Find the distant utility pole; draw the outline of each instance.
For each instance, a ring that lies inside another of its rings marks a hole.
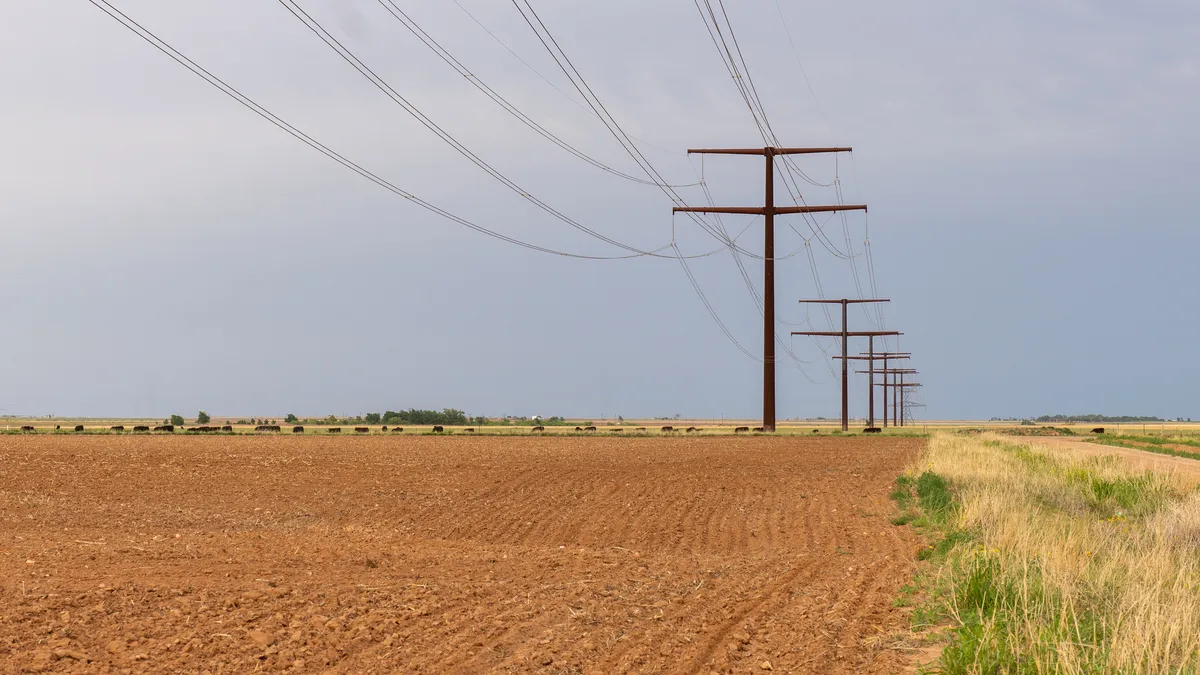
[[[911,382],[904,382],[904,374],[902,373],[897,375],[898,380],[890,383],[877,383],[876,386],[884,387],[885,392],[890,387],[895,389],[893,400],[893,421],[895,426],[903,426],[902,421],[899,415],[899,411],[903,404],[904,393],[905,394],[906,389],[923,386],[919,383]]]
[[[871,371],[856,371],[856,373],[870,375],[871,387],[872,391],[876,385],[884,387],[884,406],[883,404],[885,427],[888,414],[888,409],[886,396],[888,387],[895,389],[896,396],[893,399],[893,421],[897,422],[896,426],[903,426],[896,420],[895,411],[896,406],[900,399],[898,395],[900,390],[897,387],[901,386],[904,375],[914,375],[920,372],[910,368],[884,368]],[[884,378],[884,383],[878,383],[874,382],[874,374],[881,374]],[[887,379],[890,374],[894,379],[893,383],[888,383]],[[893,352],[890,358],[897,358]]]
[[[833,357],[837,359],[841,359],[844,363],[848,360],[864,360],[869,362],[869,383],[869,405],[868,428],[875,428],[874,387],[875,381],[874,374],[877,372],[874,367],[875,361],[882,360],[886,370],[886,362],[889,356],[894,359],[906,359],[910,357],[910,353],[893,352],[875,354],[873,346],[874,336],[869,336],[869,351],[858,356]],[[886,428],[887,415],[886,388],[884,394],[884,425]]]
[[[865,205],[804,206],[776,207],[774,200],[774,156],[781,155],[852,152],[851,147],[807,148],[768,147],[739,149],[688,149],[690,154],[762,155],[765,159],[765,199],[763,207],[674,207],[673,212],[686,212],[755,215],[763,215],[765,228],[764,251],[764,294],[763,409],[763,431],[774,432],[776,427],[775,384],[775,296],[774,273],[775,252],[774,241],[774,215],[779,214],[818,213],[868,209]]]
[[[902,334],[896,331],[860,331],[852,332],[848,330],[848,305],[853,304],[891,302],[887,299],[848,299],[844,298],[836,300],[829,299],[807,300],[800,300],[799,303],[833,304],[840,304],[842,308],[842,328],[841,332],[823,331],[792,331],[791,335],[822,336],[832,336],[841,337],[842,355],[841,410],[841,425],[843,431],[848,431],[848,337],[865,336],[871,338],[878,336],[897,336]],[[873,352],[873,339],[870,346]]]

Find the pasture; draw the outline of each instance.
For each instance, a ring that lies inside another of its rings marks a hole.
[[[755,672],[892,673],[909,668],[907,652],[891,636],[907,627],[907,614],[893,602],[914,571],[919,541],[909,528],[891,524],[893,481],[920,453],[924,440],[899,437],[627,436],[316,435],[213,436],[33,434],[0,436],[0,671],[77,672],[546,672]]]

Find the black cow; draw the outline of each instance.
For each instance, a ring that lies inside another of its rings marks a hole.
[[[740,427],[736,427],[734,430],[735,434],[740,433],[748,433],[751,429],[747,426],[744,426]]]
[[[698,427],[693,426],[686,429],[687,432],[689,433],[701,431]]]
[[[435,425],[432,429],[433,434],[434,433],[442,433],[445,431],[444,430],[443,426],[439,425]]]
[[[171,425],[161,425],[154,427],[153,431],[158,432],[163,432],[174,433],[174,425]]]
[[[35,427],[26,425],[21,427],[21,431],[24,432],[33,432]]]
[[[624,429],[619,427],[617,428],[610,429],[614,433],[619,433],[624,431]]]
[[[226,425],[221,427],[221,431],[226,432],[232,432],[234,428],[230,425]]]
[[[1104,434],[1105,432],[1105,428],[1101,427],[1097,428],[1091,429],[1091,433],[1096,434]]]
[[[354,431],[356,432],[354,433],[370,433],[370,429],[367,427],[355,427]]]
[[[464,433],[473,433],[475,432],[475,428],[466,428],[462,431],[464,431]]]
[[[635,431],[640,432],[644,432],[646,431],[646,427],[637,427],[635,430]]]
[[[673,432],[675,429],[671,426],[663,426],[660,430],[665,433]]]
[[[58,430],[61,430],[61,426],[60,425],[56,425],[55,428],[56,432]]]
[[[280,432],[282,428],[278,425],[260,425],[255,428],[255,432]]]
[[[764,427],[756,427],[752,430],[757,433],[764,433]]]
[[[304,432],[304,427],[302,426],[294,426],[292,430],[294,434],[303,434]]]
[[[878,427],[869,427],[864,429],[864,433],[874,434],[875,433],[881,433],[882,429]]]
[[[819,432],[819,429],[813,429],[811,433],[816,434],[820,433]]]
[[[80,432],[84,431],[84,426],[82,425],[76,425],[73,431]]]
[[[149,432],[151,427],[147,426],[140,425],[138,426],[134,426],[133,431],[136,432]]]
[[[332,427],[327,430],[328,433],[336,433],[340,434],[343,430],[339,427]]]
[[[532,433],[541,433],[545,432],[545,427],[543,426],[536,426],[531,429]]]
[[[111,431],[122,432],[125,430],[124,426],[122,425],[118,425],[114,426],[111,426],[110,429]]]
[[[596,432],[598,427],[594,426],[588,426],[584,428],[585,433],[586,432]]]
[[[579,426],[578,426],[576,427],[575,428],[575,432],[582,432],[583,430],[583,428]]]
[[[393,432],[391,433],[401,433],[404,431],[403,427],[393,427],[391,431]]]
[[[382,432],[387,432],[388,430],[388,428],[385,424],[381,429]]]

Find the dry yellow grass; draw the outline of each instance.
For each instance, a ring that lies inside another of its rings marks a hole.
[[[947,527],[969,537],[936,562],[935,575],[945,610],[960,633],[943,657],[947,672],[1175,673],[1196,671],[1200,661],[1200,496],[1191,486],[1194,482],[1170,472],[1139,470],[1118,457],[1083,457],[1058,447],[988,435],[968,437],[936,433],[914,474],[930,471],[948,480],[959,504]]]

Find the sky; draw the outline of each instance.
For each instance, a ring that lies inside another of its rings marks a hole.
[[[299,142],[216,90],[84,0],[0,3],[0,356],[0,415],[106,416],[352,414],[390,409],[455,407],[479,415],[757,417],[761,412],[763,320],[731,249],[673,207],[664,191],[598,169],[547,141],[488,99],[387,12],[384,0],[298,0],[299,5],[408,102],[516,185],[516,191],[488,175],[371,84],[275,0],[112,0],[112,4],[206,69],[304,132],[413,195],[491,230],[540,246],[596,257],[628,253],[538,209],[524,193],[603,236],[665,257],[589,260],[537,252],[479,234],[372,183]],[[779,418],[839,415],[838,344],[788,335],[793,330],[827,330],[841,318],[795,302],[802,298],[882,296],[892,301],[879,312],[851,310],[851,330],[902,330],[886,348],[912,352],[920,383],[918,419],[972,419],[1064,413],[1138,414],[1200,419],[1200,364],[1189,352],[1200,325],[1197,307],[1200,195],[1200,4],[1185,1],[1023,0],[1008,3],[746,0],[724,6],[773,132],[787,146],[853,146],[853,154],[798,157],[800,195],[809,204],[844,203],[869,205],[844,217],[778,217],[776,284]],[[694,2],[685,1],[529,2],[606,110],[667,181],[683,186],[703,179],[717,205],[762,206],[764,167],[758,156],[687,156],[688,147],[762,147],[765,143]],[[512,2],[394,2],[479,81],[579,151],[623,173],[645,176],[603,123],[591,112]],[[761,294],[763,223],[746,216],[723,216],[751,284]],[[866,376],[851,381],[851,415],[865,416]],[[707,203],[701,187],[677,188],[692,206]],[[790,203],[781,165],[775,178],[778,203]],[[730,336],[722,330],[689,280],[689,271]]]

